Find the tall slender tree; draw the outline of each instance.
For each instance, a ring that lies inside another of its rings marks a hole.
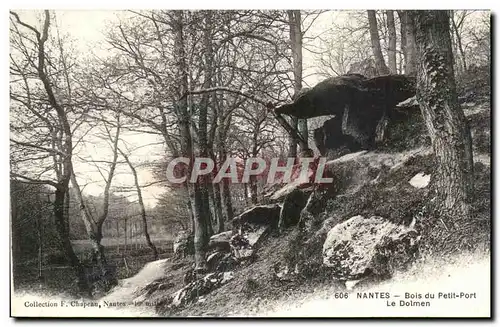
[[[185,40],[185,19],[183,11],[173,11],[171,21],[172,30],[174,34],[174,57],[176,69],[176,74],[179,80],[178,91],[180,97],[175,105],[179,120],[178,124],[181,138],[181,151],[183,156],[190,159],[191,165],[194,161],[194,152],[191,125],[191,117],[188,108],[188,99],[187,94],[189,90],[188,83],[188,68],[186,63]],[[199,271],[206,271],[206,253],[208,241],[208,237],[207,222],[206,218],[209,213],[203,211],[206,207],[203,203],[203,199],[200,184],[196,182],[192,184],[187,184],[190,199],[194,218],[194,240],[196,269]],[[190,176],[190,169],[186,169],[185,174],[189,182]]]
[[[396,51],[397,38],[396,33],[394,14],[394,10],[386,10],[387,21],[388,39],[388,52],[387,50],[388,58],[388,67],[391,74],[397,74]]]
[[[294,98],[298,97],[300,92],[302,89],[303,61],[302,54],[303,42],[302,21],[301,10],[287,10],[289,25],[290,42],[292,55],[293,71],[293,84],[294,92],[293,96]],[[303,140],[308,140],[308,136],[307,119],[300,119],[292,118],[292,126],[298,130]],[[289,138],[290,148],[289,156],[294,158],[297,154],[297,142],[294,137],[290,136]]]
[[[379,38],[377,19],[375,10],[367,10],[368,17],[369,27],[371,42],[372,49],[378,74],[383,75],[389,74],[390,71],[385,62],[381,48],[380,41],[380,36]]]
[[[408,11],[402,10],[398,10],[398,15],[400,19],[401,29],[401,48],[403,53],[404,61],[404,73],[410,75],[414,75],[416,72],[416,54],[415,33],[413,21],[413,17],[409,15]]]

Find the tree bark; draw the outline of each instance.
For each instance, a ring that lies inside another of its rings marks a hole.
[[[414,75],[416,72],[416,46],[415,41],[414,26],[413,17],[408,14],[408,11],[400,10],[399,9],[398,14],[400,18],[401,26],[402,41],[402,45],[405,61],[404,69],[404,73],[408,75]],[[404,43],[403,40],[403,34],[404,36]]]
[[[66,191],[64,206],[64,213],[66,225],[66,229],[67,229],[69,235],[70,235],[70,231],[69,216],[70,205],[71,201],[70,191],[69,189],[67,193]]]
[[[462,40],[459,29],[460,29],[459,25],[456,22],[454,18],[454,11],[450,11],[452,12],[452,18],[451,20],[453,28],[453,31],[455,35],[457,43],[457,46],[460,53],[461,62],[463,71],[465,72],[467,70],[467,66],[464,48],[463,47]]]
[[[213,202],[214,208],[214,214],[216,222],[217,229],[217,233],[220,233],[224,231],[224,216],[222,212],[222,203],[221,190],[220,183],[212,183]],[[212,173],[212,181],[215,176],[219,166],[217,162],[217,159],[212,150],[211,157],[214,163],[214,169]]]
[[[230,221],[234,216],[234,211],[233,209],[230,188],[230,183],[228,178],[223,178],[221,181],[221,191],[222,201],[224,205],[225,213],[227,221]],[[224,142],[225,142],[226,136],[224,132],[225,129],[224,124],[220,124],[219,131],[219,136],[217,145],[219,154],[219,159],[222,164],[227,158],[227,154]]]
[[[296,139],[292,136],[290,134],[288,138],[289,148],[288,153],[288,157],[296,157],[297,155],[297,147],[298,143]],[[289,124],[294,130],[298,130],[298,118],[292,116],[291,118],[290,116],[290,124]]]
[[[231,195],[230,188],[230,183],[228,178],[224,178],[221,182],[222,182],[222,198],[224,205],[226,213],[227,219],[230,220],[234,217],[234,210],[233,208]]]
[[[191,133],[190,115],[188,109],[187,96],[183,96],[188,92],[188,70],[186,62],[185,44],[184,37],[184,11],[173,11],[172,30],[174,34],[174,56],[179,84],[178,93],[182,97],[177,101],[175,109],[179,120],[178,124],[181,140],[181,151],[182,155],[190,159],[191,165],[194,161],[193,144]],[[192,185],[186,183],[191,203],[191,209],[193,213],[194,233],[195,265],[197,271],[206,271],[206,251],[208,243],[208,239],[206,221],[206,217],[202,216],[203,208],[202,198],[198,182]],[[190,180],[190,169],[187,169],[185,176]]]
[[[224,216],[222,212],[222,201],[220,185],[219,183],[214,183],[213,186],[214,198],[214,202],[216,214],[215,214],[217,222],[217,233],[220,233],[224,231]]]
[[[302,20],[300,10],[289,10],[287,11],[289,22],[289,30],[292,54],[293,64],[294,88],[294,100],[302,89],[303,69],[303,58],[302,54],[303,38],[301,27]],[[307,119],[296,119],[296,122],[292,117],[292,125],[307,143],[308,138],[308,134]],[[291,136],[289,137],[290,147],[290,157],[295,157],[297,154],[297,141]],[[299,143],[301,150],[305,150],[302,144]]]
[[[58,232],[61,247],[69,261],[77,277],[79,290],[84,294],[91,295],[91,287],[90,287],[83,267],[73,249],[69,236],[69,234],[66,228],[64,213],[64,204],[65,194],[68,190],[67,187],[58,187],[55,192],[55,199],[53,205],[54,215],[56,228]]]
[[[243,185],[243,189],[244,195],[245,206],[248,206],[250,204],[248,199],[249,199],[248,187],[248,183],[244,183]]]
[[[251,203],[254,205],[258,204],[258,190],[256,178],[255,176],[250,176],[249,180]]]
[[[397,74],[396,53],[396,32],[394,16],[394,10],[386,10],[387,19],[388,39],[388,67],[391,74]]]
[[[460,230],[456,220],[471,218],[471,200],[473,192],[473,162],[470,130],[465,116],[458,103],[454,75],[449,22],[449,15],[447,11],[417,11],[410,13],[415,23],[418,64],[417,85],[417,97],[429,133],[436,158],[436,171],[435,188],[438,197],[437,202],[439,215],[449,233],[458,234]]]
[[[389,74],[389,70],[385,63],[380,44],[380,40],[378,30],[376,14],[375,10],[368,10],[367,12],[368,16],[369,28],[371,41],[371,45],[375,61],[377,71],[379,75],[385,75]]]
[[[202,88],[207,89],[212,86],[212,79],[214,74],[213,59],[212,28],[213,23],[212,12],[208,10],[203,12],[204,20],[204,48],[205,74]],[[199,112],[198,137],[199,145],[199,154],[201,158],[209,158],[208,133],[208,107],[210,100],[211,93],[204,93],[201,100]],[[213,189],[211,192],[211,174],[207,174],[200,177],[199,190],[201,193],[201,216],[205,219],[205,223],[207,238],[213,234],[212,220],[212,216],[210,208],[210,197],[213,201]]]
[[[403,56],[403,64],[404,69],[407,61],[407,26],[407,13],[406,11],[398,10],[397,12],[399,17],[400,23],[400,32],[401,38],[400,49]]]

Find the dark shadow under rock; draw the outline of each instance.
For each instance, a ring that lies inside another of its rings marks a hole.
[[[304,192],[299,189],[296,189],[286,196],[283,202],[280,214],[278,226],[280,230],[296,225],[299,221],[300,217],[300,213],[306,204],[308,198],[308,194]]]

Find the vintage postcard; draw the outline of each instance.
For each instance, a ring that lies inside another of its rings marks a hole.
[[[485,10],[47,10],[10,10],[9,17],[11,317],[134,317],[151,318],[188,317],[379,317],[464,317],[491,318],[491,120],[491,12]]]

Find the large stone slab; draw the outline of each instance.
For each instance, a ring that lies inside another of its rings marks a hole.
[[[252,207],[234,218],[232,221],[233,229],[237,229],[240,228],[246,224],[276,227],[278,223],[281,206],[278,204],[270,204],[268,205],[260,205]]]
[[[229,251],[230,249],[229,241],[233,235],[233,231],[229,230],[231,231],[227,231],[217,234],[211,236],[208,244],[208,248],[209,250],[222,251]]]

